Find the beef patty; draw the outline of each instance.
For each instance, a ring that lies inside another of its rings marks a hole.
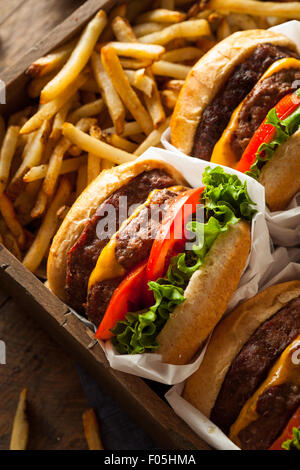
[[[150,202],[132,219],[122,226],[116,238],[116,246],[115,251],[116,261],[128,272],[149,256],[152,245],[163,216],[167,208],[171,202],[183,188],[177,190],[163,189],[155,192]],[[89,291],[86,309],[86,313],[89,319],[98,327],[103,317],[114,291],[123,278],[114,279],[108,280],[94,284]]]
[[[255,331],[234,360],[226,376],[211,414],[212,421],[216,424],[227,434],[230,427],[237,418],[242,408],[246,402],[254,393],[266,377],[273,364],[281,354],[300,332],[300,296],[290,302],[264,323]]]
[[[277,60],[287,57],[296,57],[296,54],[284,48],[269,44],[261,44],[253,52],[250,57],[236,67],[231,75],[228,79],[223,87],[204,111],[196,131],[192,152],[192,156],[209,161],[214,147],[221,136],[228,123],[233,112],[236,108],[249,93],[266,70]]]
[[[300,81],[300,70],[292,69],[284,69],[258,83],[248,95],[242,107],[239,117],[238,127],[232,136],[231,145],[233,150],[240,159],[249,142],[253,135],[265,118],[267,114],[285,95],[294,91],[293,84],[296,80]]]
[[[289,420],[300,404],[300,387],[291,383],[282,384],[270,387],[264,391],[258,400],[256,410],[259,416],[257,420],[251,423],[240,431],[238,436],[240,440],[242,449],[247,450],[267,450],[280,434]]]
[[[88,282],[90,275],[96,264],[98,258],[101,252],[108,242],[113,234],[119,229],[120,223],[127,219],[128,215],[128,209],[131,209],[133,205],[138,205],[144,202],[153,189],[161,189],[176,184],[175,180],[163,170],[154,169],[148,172],[144,172],[137,176],[125,186],[121,188],[114,193],[102,203],[94,215],[87,223],[81,235],[68,254],[67,276],[65,289],[69,305],[79,312],[84,313],[83,305],[86,300]],[[114,219],[113,223],[106,227],[106,234],[102,231],[100,239],[97,235],[97,229],[98,225],[101,221],[106,220],[111,208],[115,208]],[[113,227],[112,234],[109,229]]]

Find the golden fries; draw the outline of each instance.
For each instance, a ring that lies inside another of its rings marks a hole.
[[[57,213],[60,208],[67,203],[71,193],[71,184],[67,177],[63,177],[60,183],[56,194],[51,204],[50,205],[46,215],[34,241],[26,255],[23,261],[24,266],[33,272],[38,268],[43,258],[58,227],[58,218]]]
[[[191,60],[198,59],[203,55],[203,53],[199,48],[195,47],[182,47],[184,48],[174,49],[163,54],[162,59],[162,60],[170,62],[182,62],[187,60]]]
[[[104,448],[101,440],[99,427],[97,419],[95,413],[93,409],[88,409],[90,410],[85,411],[82,416],[83,422],[84,433],[90,450],[104,450]]]
[[[86,65],[91,55],[99,36],[103,30],[107,22],[106,13],[102,10],[100,10],[91,22],[87,25],[78,42],[69,59],[65,65],[52,81],[47,84],[41,93],[41,102],[46,103],[54,99],[66,90],[70,85],[75,80]]]
[[[76,109],[70,116],[68,120],[73,123],[79,122],[78,121],[83,118],[88,117],[94,116],[100,114],[104,107],[104,103],[102,99],[99,99],[84,105]]]
[[[29,436],[29,424],[27,419],[26,412],[27,389],[26,388],[22,390],[20,395],[15,416],[14,419],[12,432],[10,444],[10,450],[26,450],[28,442]]]
[[[145,60],[143,59],[157,60],[163,55],[165,51],[164,47],[154,44],[144,44],[136,43],[128,42],[130,43],[120,42],[110,42],[109,47],[113,49],[117,54],[126,57],[130,57]]]
[[[149,22],[168,23],[166,24],[173,23],[178,23],[182,21],[186,18],[186,14],[181,12],[168,9],[162,9],[159,9],[148,12],[141,15],[136,19],[136,24],[142,23]]]
[[[117,16],[112,22],[112,28],[115,35],[118,41],[123,42],[134,42],[138,41],[127,19],[119,16]]]
[[[113,83],[119,95],[132,115],[140,125],[146,134],[149,134],[153,128],[153,124],[150,116],[136,94],[133,90],[124,72],[114,49],[108,46],[103,48],[101,53],[103,64]]]
[[[252,0],[245,0],[241,1],[235,0],[211,0],[208,6],[210,9],[217,10],[221,12],[225,12],[242,13],[261,16],[270,16],[287,18],[300,19],[300,2],[263,2]]]
[[[140,90],[144,92],[146,96],[151,97],[155,86],[155,84],[154,80],[147,75],[145,74],[146,69],[144,68],[136,71],[130,70],[126,70],[124,71],[129,81],[130,85],[131,85]]]
[[[208,21],[202,19],[197,20],[185,21],[181,23],[174,24],[159,31],[139,38],[142,43],[164,45],[175,39],[180,38],[193,39],[197,38],[201,36],[209,36],[211,33]]]
[[[45,178],[48,172],[49,164],[41,164],[43,165],[36,166],[30,169],[25,175],[23,179],[26,183],[29,183],[41,179]],[[61,175],[77,171],[80,166],[85,162],[86,158],[84,156],[80,157],[63,160],[60,168],[59,175]]]
[[[161,137],[163,133],[167,128],[170,122],[170,118],[169,118],[158,128],[151,132],[148,136],[136,150],[135,149],[134,155],[139,156],[143,154],[146,150],[152,146],[156,146],[160,143]]]
[[[135,159],[135,157],[131,154],[111,146],[86,134],[78,129],[70,123],[65,123],[63,127],[63,134],[70,140],[80,148],[84,151],[97,155],[98,157],[107,159],[113,162],[118,164],[127,162]]]
[[[88,155],[87,168],[87,181],[89,185],[100,173],[101,171],[101,159],[93,153],[89,153]],[[98,130],[96,126],[92,126],[90,129],[90,133],[91,137],[99,139],[99,134]]]
[[[156,75],[171,77],[184,80],[187,76],[191,69],[191,67],[184,65],[179,64],[165,61],[161,60],[154,63],[151,68],[153,74]]]
[[[154,80],[153,76],[149,70],[148,73],[153,82],[153,91],[151,96],[145,95],[144,99],[145,99],[146,106],[152,118],[154,128],[157,128],[160,124],[164,122],[166,118],[165,112],[161,102],[160,95],[155,81]]]
[[[133,27],[133,31],[136,37],[139,38],[143,36],[151,34],[155,32],[161,31],[165,26],[162,24],[151,22],[147,23],[144,23],[137,25]]]
[[[0,212],[3,218],[9,229],[13,235],[15,237],[20,248],[24,247],[26,238],[25,233],[16,215],[14,207],[11,201],[8,196],[3,192],[0,196]]]
[[[1,148],[0,155],[0,194],[5,190],[9,177],[10,170],[11,166],[11,163],[15,153],[18,141],[19,132],[20,128],[19,126],[10,126],[7,131]]]
[[[20,133],[23,134],[29,133],[39,128],[45,120],[48,120],[52,118],[77,91],[85,82],[87,79],[87,75],[81,73],[74,81],[64,92],[53,100],[40,107],[39,111],[28,120],[25,125],[21,128]]]
[[[77,41],[77,38],[64,45],[46,56],[41,58],[36,61],[27,69],[26,74],[34,78],[37,77],[41,77],[46,75],[56,70],[65,63],[71,54]]]
[[[91,61],[95,79],[98,85],[104,99],[110,115],[118,134],[120,134],[123,132],[125,117],[125,110],[123,105],[115,89],[112,81],[102,64],[101,56],[95,52],[92,54]]]

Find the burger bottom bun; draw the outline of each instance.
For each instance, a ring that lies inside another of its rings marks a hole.
[[[246,221],[240,221],[236,225],[232,225],[227,232],[219,235],[205,258],[202,268],[194,273],[185,291],[185,301],[177,307],[157,338],[159,346],[157,353],[162,355],[162,362],[181,365],[188,363],[203,344],[226,310],[232,296],[237,287],[248,257],[251,245],[250,226]]]
[[[204,359],[199,368],[187,381],[184,390],[183,397],[205,415],[209,417],[214,406],[226,375],[233,361],[246,343],[259,326],[275,314],[289,302],[300,295],[300,281],[292,281],[272,286],[240,305],[234,310],[218,325],[213,334],[209,343]]]

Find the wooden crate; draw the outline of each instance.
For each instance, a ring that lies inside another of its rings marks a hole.
[[[95,342],[91,333],[73,314],[69,312],[68,307],[51,293],[44,285],[4,248],[0,244],[0,287],[8,293],[46,329],[54,339],[60,343],[99,383],[156,442],[161,449],[208,450],[209,446],[202,441],[173,411],[165,401],[146,382],[138,377],[127,374],[111,369],[99,344]],[[1,114],[6,115],[23,107],[28,100],[25,90],[28,80],[24,72],[32,62],[68,40],[77,33],[101,7],[108,11],[119,2],[112,0],[89,0],[65,21],[57,27],[33,48],[24,55],[22,59],[4,73],[1,78],[6,85],[6,105],[0,105]]]

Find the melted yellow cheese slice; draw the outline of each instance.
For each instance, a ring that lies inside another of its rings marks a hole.
[[[228,124],[221,137],[215,146],[211,158],[211,162],[228,166],[234,168],[238,162],[237,157],[231,146],[231,140],[233,132],[238,128],[239,120],[239,115],[244,103],[247,98],[247,96],[234,111]],[[285,58],[277,61],[272,64],[262,76],[258,82],[258,83],[262,81],[280,71],[287,68],[292,69],[300,69],[300,61],[294,58]]]
[[[241,445],[238,437],[239,432],[253,422],[257,420],[259,416],[256,410],[258,400],[265,390],[274,386],[286,383],[291,383],[300,386],[300,334],[285,350],[280,357],[271,370],[267,378],[251,398],[246,402],[234,424],[231,427],[229,436],[231,440],[239,446]]]

